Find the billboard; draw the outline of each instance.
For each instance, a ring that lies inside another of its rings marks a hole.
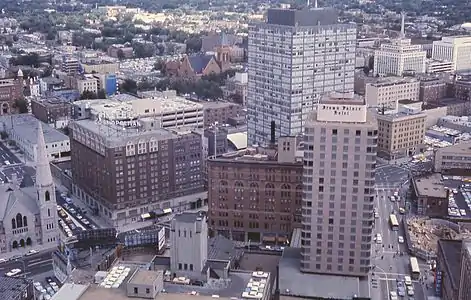
[[[163,227],[159,230],[158,235],[158,250],[159,252],[162,251],[165,246],[166,241],[165,232],[165,228]]]
[[[77,241],[74,246],[78,248],[81,247],[85,247],[105,245],[115,245],[117,242],[117,233],[115,228],[104,228],[100,229],[91,229],[83,231],[80,231],[75,234]]]

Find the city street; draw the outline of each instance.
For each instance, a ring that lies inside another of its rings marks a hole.
[[[377,168],[375,177],[376,181],[376,186],[378,189],[383,188],[393,188],[398,187],[402,184],[408,180],[408,176],[409,172],[408,170],[402,167],[394,165],[382,165]]]
[[[1,142],[0,143],[0,164],[3,165],[5,165],[7,161],[8,162],[11,164],[19,164],[23,162],[6,146]]]
[[[26,274],[28,277],[48,272],[52,270],[52,261],[51,254],[54,250],[49,250],[47,251],[43,251],[37,254],[26,256],[20,257],[16,260],[11,260],[0,264],[0,273],[4,274],[15,268],[21,269],[24,272],[26,269],[26,272],[21,274]]]

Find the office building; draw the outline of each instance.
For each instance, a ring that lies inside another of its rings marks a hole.
[[[137,221],[140,214],[161,208],[171,208],[177,211],[189,209],[192,201],[203,198],[202,191],[202,149],[201,136],[186,129],[174,130],[170,131],[162,128],[154,128],[144,129],[142,121],[134,126],[87,119],[70,123],[72,173],[74,182],[73,193],[82,199],[89,205],[95,207],[99,213],[116,226]]]
[[[170,236],[171,240],[171,252],[170,250],[171,257],[170,262],[172,271],[177,273],[186,272],[201,274],[208,258],[208,232],[206,216],[200,213],[183,213],[175,216],[171,222],[171,232]]]
[[[31,100],[31,105],[32,113],[36,118],[49,125],[55,128],[63,128],[67,126],[69,121],[71,117],[72,106],[71,101],[57,97],[49,97],[47,98],[36,98]]]
[[[441,99],[445,98],[446,94],[447,87],[446,82],[443,78],[435,77],[426,77],[420,78],[419,93],[419,100],[425,104],[437,104]]]
[[[438,240],[437,247],[436,274],[435,290],[437,296],[441,297],[442,300],[453,300],[458,299],[460,282],[461,258],[462,257],[461,252],[463,248],[463,240],[442,240]]]
[[[302,133],[308,113],[313,110],[320,98],[325,92],[336,91],[354,91],[354,79],[356,36],[356,24],[338,24],[338,12],[331,8],[297,9],[268,9],[267,22],[249,25],[248,52],[248,78],[247,107],[248,141],[249,145],[258,144],[269,144],[271,136],[271,122],[274,121],[276,126],[276,139],[280,136],[293,136]]]
[[[419,90],[420,82],[415,79],[389,78],[385,78],[373,83],[366,83],[365,96],[366,104],[370,107],[374,107],[383,108],[388,110],[397,108],[398,101],[403,100],[409,100],[414,102],[419,99]]]
[[[34,294],[33,280],[24,278],[5,277],[1,276],[0,279],[0,289],[1,295],[3,299],[14,300],[31,300],[35,299]]]
[[[246,150],[229,153],[216,157],[210,157],[208,161],[208,178],[209,226],[214,232],[239,241],[262,243],[282,244],[286,243],[294,228],[300,227],[302,188],[302,151],[298,151],[299,138],[291,137],[279,137],[277,148],[247,148]]]
[[[78,59],[74,57],[66,55],[65,54],[62,58],[61,67],[61,71],[65,73],[70,76],[70,75],[74,75],[78,73],[80,68],[80,63]]]
[[[444,37],[438,41],[434,41],[433,44],[432,58],[438,60],[447,61],[452,62],[453,71],[458,72],[466,72],[471,70],[471,36],[452,36],[448,37]]]
[[[349,93],[334,93],[323,97],[317,107],[317,111],[312,113],[306,123],[304,139],[304,160],[301,245],[301,272],[307,272],[364,277],[370,271],[373,222],[373,211],[375,192],[375,176],[378,129],[374,114],[368,111],[364,100]]]
[[[377,114],[378,128],[378,156],[390,160],[407,159],[416,154],[420,153],[424,148],[425,126],[427,115],[419,112],[397,112],[399,113],[385,114]]]
[[[412,45],[410,39],[405,38],[404,27],[404,15],[402,15],[401,35],[399,39],[394,40],[389,44],[382,44],[379,50],[374,51],[374,67],[373,74],[383,76],[402,76],[406,72],[410,72],[418,74],[426,72],[426,51],[424,51],[420,45]]]
[[[450,61],[445,61],[429,59],[426,62],[426,73],[430,74],[445,73],[450,73],[454,71],[454,67],[452,62]]]
[[[464,175],[471,176],[471,142],[465,142],[458,144],[438,149],[435,151],[434,164],[434,171],[440,173],[458,175]]]

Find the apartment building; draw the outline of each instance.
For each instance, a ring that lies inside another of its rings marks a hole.
[[[119,71],[119,63],[112,62],[99,60],[87,60],[84,62],[82,62],[81,67],[82,67],[84,72],[87,73],[91,73],[110,74],[117,74]]]
[[[51,97],[47,98],[36,98],[31,100],[31,105],[32,113],[36,118],[49,125],[55,128],[63,128],[67,126],[69,121],[71,118],[72,105],[70,101],[61,98],[55,97]]]
[[[230,123],[230,119],[236,119],[240,117],[245,117],[245,114],[243,106],[232,102],[221,102],[203,102],[202,104],[204,108],[204,127],[206,128],[211,126],[215,124],[226,124]]]
[[[177,211],[188,209],[193,201],[204,196],[191,196],[202,192],[202,163],[201,159],[202,151],[201,136],[188,130],[169,130],[158,128],[144,130],[140,124],[134,127],[96,120],[80,120],[69,123],[72,155],[73,193],[82,199],[89,205],[96,208],[98,212],[116,226],[137,221],[140,214],[162,208],[172,208]]]
[[[435,289],[437,297],[438,295],[443,300],[453,300],[458,299],[460,282],[460,278],[461,252],[463,248],[463,240],[439,240],[437,244],[437,256],[436,279]]]
[[[396,109],[398,100],[410,100],[416,102],[419,98],[419,92],[420,82],[415,79],[406,79],[393,78],[389,79],[385,79],[374,83],[366,83],[365,94],[366,104],[370,107],[375,107],[389,109]]]
[[[247,90],[248,82],[248,72],[237,72],[234,77],[228,79],[223,90],[225,98],[233,98],[238,103],[245,107],[246,105]]]
[[[276,123],[276,136],[294,136],[303,132],[305,120],[309,112],[313,110],[319,99],[324,93],[332,91],[353,91],[354,85],[355,52],[356,46],[356,25],[351,23],[347,24],[338,24],[338,12],[331,8],[316,8],[312,9],[269,9],[267,13],[267,21],[249,26],[248,49],[248,79],[247,108],[248,140],[249,144],[269,144],[271,136],[271,121]]]
[[[302,190],[302,153],[297,150],[298,140],[293,137],[279,137],[278,148],[250,148],[246,150],[224,154],[215,158],[208,158],[208,177],[209,227],[214,232],[239,241],[258,243],[286,244],[293,229],[300,226]]]
[[[464,175],[471,176],[471,142],[465,142],[459,144],[453,145],[448,147],[440,148],[435,151],[434,162],[434,168],[435,172],[458,175]]]
[[[65,54],[62,58],[61,67],[61,71],[65,73],[70,76],[70,75],[74,75],[78,73],[80,68],[80,63],[78,59],[74,57],[66,55]]]
[[[78,90],[81,95],[83,92],[88,91],[94,93],[98,93],[98,80],[91,74],[85,74],[83,75],[77,76],[73,82],[74,88]]]
[[[420,153],[424,147],[425,127],[425,123],[427,115],[423,113],[409,112],[398,112],[400,113],[386,114],[378,114],[377,118],[378,124],[378,156],[390,160],[406,159],[415,154]]]
[[[10,114],[15,111],[14,106],[16,98],[17,99],[23,98],[23,80],[14,78],[0,78],[0,115],[5,115]]]
[[[459,76],[454,83],[455,97],[462,100],[469,101],[471,100],[471,78],[470,74],[465,76]]]
[[[471,53],[471,36],[451,36],[449,37],[442,37],[442,40],[436,41],[433,42],[432,58],[438,60],[447,61],[452,62],[453,71],[458,72],[465,72],[471,70],[471,57],[469,53]]]
[[[399,39],[394,40],[389,44],[382,44],[379,50],[375,50],[374,55],[374,67],[373,74],[383,76],[402,76],[406,72],[412,72],[418,74],[425,73],[426,69],[426,51],[422,50],[421,45],[411,45],[411,39],[405,38],[404,25],[404,13],[402,16],[401,35]]]
[[[419,91],[419,100],[425,104],[435,104],[437,103],[446,96],[446,90],[447,88],[445,80],[443,78],[435,77],[426,77],[420,78]]]
[[[334,93],[323,98],[306,123],[304,138],[304,158],[301,247],[301,271],[307,272],[364,277],[370,271],[373,222],[373,211],[375,192],[375,174],[378,131],[375,115],[368,111],[367,106],[362,98],[349,94]]]

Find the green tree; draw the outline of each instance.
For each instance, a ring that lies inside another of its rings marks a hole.
[[[97,99],[106,99],[107,97],[106,98],[106,93],[104,89],[100,89],[97,94]]]
[[[28,105],[27,101],[23,98],[18,98],[20,99],[15,99],[14,106],[14,108],[16,108],[20,114],[23,113],[27,113],[28,111]]]
[[[120,84],[119,88],[120,92],[124,93],[137,94],[137,89],[138,89],[136,81],[135,81],[131,79],[126,79]]]
[[[80,96],[80,98],[81,100],[86,99],[97,99],[97,94],[91,91],[87,90],[85,90],[85,92],[84,90]]]

